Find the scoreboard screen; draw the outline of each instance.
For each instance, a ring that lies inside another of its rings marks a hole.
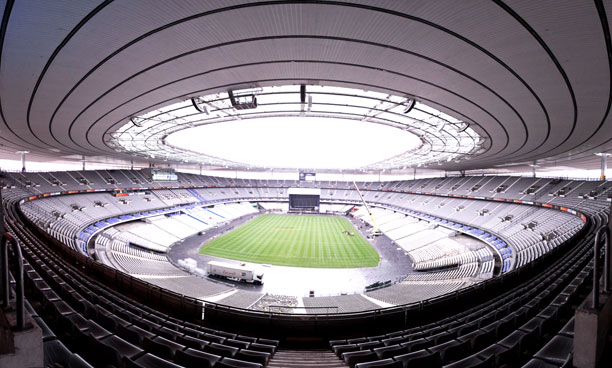
[[[288,192],[289,198],[289,208],[296,210],[305,210],[303,209],[317,210],[320,206],[320,189],[310,188],[289,188]]]
[[[315,181],[316,177],[316,173],[310,172],[300,172],[299,175],[299,180],[302,181]]]
[[[319,207],[320,201],[320,196],[316,195],[305,195],[293,194],[289,195],[289,199],[290,209],[314,209]]]

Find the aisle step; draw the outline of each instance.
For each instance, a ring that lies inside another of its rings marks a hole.
[[[333,368],[348,367],[345,363],[329,350],[285,350],[279,349],[270,361],[267,367],[278,368],[306,368],[310,367],[317,368]]]

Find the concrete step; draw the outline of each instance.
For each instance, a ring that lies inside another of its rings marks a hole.
[[[310,367],[317,368],[333,368],[348,367],[345,363],[329,350],[287,350],[279,349],[270,361],[267,367],[278,368],[306,368]]]

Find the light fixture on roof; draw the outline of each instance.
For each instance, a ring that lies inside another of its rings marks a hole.
[[[468,122],[460,122],[456,124],[454,124],[455,128],[456,126],[457,132],[464,132],[470,125],[470,123]]]
[[[206,102],[200,98],[198,97],[194,97],[196,98],[191,98],[191,101],[193,105],[196,110],[207,115],[209,115],[208,108],[207,110]]]
[[[405,109],[403,113],[406,114],[408,114],[414,107],[416,103],[416,101],[414,97],[408,97],[405,103],[406,108]]]
[[[138,117],[131,117],[130,120],[134,126],[138,127],[142,127],[144,122],[146,119]]]
[[[249,94],[239,94],[239,91],[235,95],[233,90],[228,90],[228,96],[233,107],[238,110],[253,109],[257,108],[257,100],[255,95],[251,93]]]

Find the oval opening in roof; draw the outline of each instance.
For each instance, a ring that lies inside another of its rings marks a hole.
[[[415,135],[407,131],[384,125],[367,122],[334,118],[312,117],[268,117],[229,121],[183,129],[166,137],[165,143],[177,148],[257,167],[280,168],[354,169],[387,159],[419,147],[422,141]]]

